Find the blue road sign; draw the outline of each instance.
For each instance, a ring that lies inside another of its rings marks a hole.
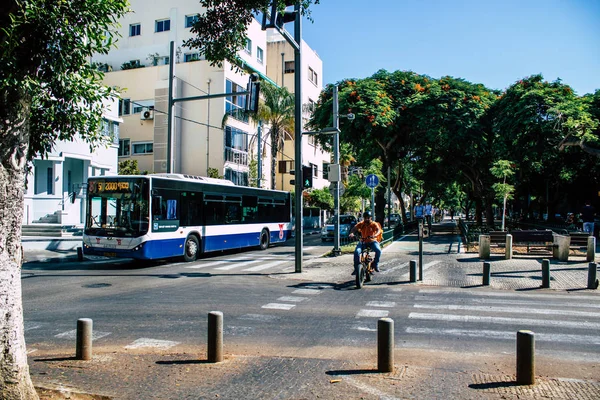
[[[371,174],[366,177],[366,185],[371,188],[373,189],[379,185],[379,179],[375,174]]]

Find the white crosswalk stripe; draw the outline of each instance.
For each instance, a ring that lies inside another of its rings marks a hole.
[[[287,261],[277,261],[269,263],[268,263],[245,269],[242,271],[255,272],[260,271],[271,268],[284,263],[289,262]]]
[[[409,319],[431,320],[451,322],[474,323],[503,324],[510,324],[524,326],[551,326],[567,328],[586,329],[600,329],[600,323],[596,323],[585,321],[574,321],[546,320],[516,318],[497,317],[466,315],[437,314],[419,313],[409,313]]]
[[[516,340],[516,331],[510,331],[475,330],[459,329],[453,329],[419,328],[410,327],[406,329],[406,333],[437,335],[441,336],[450,335],[457,336],[480,337],[489,339]],[[577,335],[571,334],[558,334],[536,333],[534,340],[544,342],[557,342],[582,344],[585,345],[600,344],[600,336]]]
[[[562,316],[578,316],[590,318],[596,318],[600,319],[600,312],[589,312],[570,310],[540,309],[509,307],[474,306],[454,305],[414,304],[414,308],[427,309],[458,311],[476,311],[502,313],[512,313],[517,312],[521,314],[561,315]]]

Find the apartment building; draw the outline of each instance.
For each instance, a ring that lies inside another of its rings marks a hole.
[[[275,30],[268,30],[267,35],[267,76],[280,85],[288,88],[290,92],[294,92],[295,73],[294,50],[290,44]],[[322,77],[323,64],[318,54],[303,40],[301,44],[302,58],[301,68],[302,88],[303,120],[303,126],[307,123],[311,112],[323,88]],[[331,161],[331,154],[324,151],[315,141],[314,136],[304,135],[302,139],[302,147],[303,165],[313,167],[313,183],[315,188],[321,188],[329,185],[327,178],[327,167]],[[290,191],[295,188],[290,182],[289,172],[294,169],[295,150],[294,137],[286,136],[278,163],[277,187],[282,190]]]
[[[33,161],[31,172],[27,175],[27,186],[24,198],[24,211],[23,216],[24,234],[39,230],[40,224],[56,225],[54,230],[49,228],[47,234],[60,234],[61,226],[80,226],[84,223],[85,209],[85,184],[89,176],[117,175],[117,160],[119,128],[122,121],[118,116],[118,102],[106,100],[104,104],[102,134],[108,137],[109,141],[108,146],[100,146],[90,152],[90,145],[79,136],[75,137],[72,141],[57,141],[47,158],[36,157]]]
[[[119,161],[130,159],[137,160],[140,170],[158,173],[167,171],[167,161],[171,162],[171,172],[206,176],[212,170],[239,185],[250,185],[250,161],[258,158],[257,145],[258,126],[256,121],[247,118],[241,111],[245,105],[245,96],[231,96],[206,100],[182,101],[175,104],[171,135],[171,157],[167,156],[168,144],[167,120],[168,110],[169,65],[173,60],[173,94],[176,99],[213,94],[245,91],[249,77],[247,73],[237,71],[226,61],[221,69],[209,65],[202,55],[183,46],[183,42],[193,35],[190,29],[199,10],[198,2],[191,0],[178,0],[168,4],[154,0],[131,0],[131,12],[120,21],[122,27],[116,49],[105,55],[98,55],[93,59],[107,70],[105,84],[119,88],[122,97],[118,113],[123,120],[119,140]],[[268,55],[267,32],[262,31],[259,23],[255,20],[249,25],[247,46],[237,54],[249,69],[268,80],[267,69]],[[271,162],[268,150],[267,156],[261,160],[263,172],[262,187],[271,187],[269,168]],[[171,41],[176,45],[172,61],[169,51]]]

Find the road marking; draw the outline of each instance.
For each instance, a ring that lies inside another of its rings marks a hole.
[[[502,331],[480,330],[448,329],[415,328],[410,327],[405,330],[406,333],[417,334],[423,334],[441,336],[445,336],[450,335],[455,336],[482,337],[489,339],[516,340],[516,331]],[[535,341],[552,342],[562,342],[576,344],[600,344],[600,336],[575,335],[571,334],[557,334],[535,333]]]
[[[271,315],[257,314],[246,314],[239,317],[238,318],[238,319],[243,320],[262,321],[260,322],[273,321],[281,318],[278,316]]]
[[[390,269],[382,270],[380,274],[382,275],[386,275],[394,271],[405,267],[409,265],[409,263],[407,262],[391,268]]]
[[[428,309],[447,310],[454,311],[458,310],[491,312],[508,313],[533,314],[553,315],[572,316],[579,316],[591,318],[600,318],[600,313],[596,312],[591,312],[568,310],[537,309],[513,307],[503,307],[481,306],[455,305],[450,305],[446,304],[442,305],[422,304],[414,304],[414,308]]]
[[[254,272],[263,270],[282,264],[288,262],[285,260],[283,261],[277,261],[265,264],[264,264],[249,268],[242,270],[245,271]]]
[[[154,347],[158,348],[167,349],[175,346],[179,344],[179,342],[171,341],[161,340],[146,338],[141,338],[136,340],[123,348],[128,349],[133,349],[149,347]]]
[[[360,326],[356,326],[352,328],[356,330],[363,331],[376,332],[377,330],[378,329],[366,327]]]
[[[600,308],[600,304],[595,304],[573,303],[567,304],[555,302],[541,301],[535,301],[535,299],[531,300],[515,300],[501,299],[479,298],[469,298],[468,301],[472,303],[493,304],[523,305],[539,306],[552,307],[566,307],[589,308]],[[426,295],[418,298],[419,300],[428,301],[440,301],[440,297],[428,296]]]
[[[250,259],[235,259],[231,260],[226,261],[233,264],[215,268],[217,270],[226,270],[224,271],[231,270],[237,268],[241,266],[244,266],[261,261],[262,260]]]
[[[356,314],[356,318],[361,317],[365,317],[382,318],[387,317],[389,313],[389,311],[385,310],[374,310],[362,309]]]
[[[383,307],[392,308],[396,306],[396,303],[394,302],[389,302],[375,301],[371,301],[366,304],[367,307]]]
[[[270,309],[289,310],[295,307],[296,306],[295,304],[275,303],[269,303],[267,304],[262,306],[261,308]]]
[[[219,260],[221,261],[216,261],[202,264],[198,265],[187,266],[184,268],[191,269],[198,269],[213,266],[223,264],[229,262],[225,260]]]
[[[42,326],[40,323],[34,322],[29,322],[25,321],[24,324],[24,331],[26,331],[39,328]]]
[[[318,289],[307,289],[299,288],[301,289],[297,289],[292,292],[294,294],[320,294],[322,291]]]
[[[600,297],[594,296],[573,295],[545,294],[533,294],[521,293],[517,295],[508,293],[492,292],[469,291],[459,290],[430,289],[420,289],[418,293],[437,294],[450,294],[463,293],[474,296],[499,297],[515,297],[521,299],[526,298],[537,299],[535,298],[562,299],[577,300],[596,301],[600,301]]]
[[[433,320],[449,322],[475,323],[479,322],[493,324],[508,324],[542,326],[553,326],[567,328],[590,329],[600,329],[600,323],[589,322],[585,321],[583,322],[548,320],[527,319],[515,318],[495,317],[462,315],[434,314],[420,313],[409,313],[409,319],[429,320]]]
[[[77,329],[68,331],[55,335],[56,338],[63,339],[76,340],[77,333]],[[95,330],[93,330],[92,333],[92,340],[97,340],[111,334],[110,332],[103,332]]]
[[[316,248],[315,246],[310,246],[308,247],[303,247],[303,251],[305,251],[312,250]]]
[[[308,298],[303,297],[285,296],[278,298],[277,301],[288,302],[301,302],[307,299]]]

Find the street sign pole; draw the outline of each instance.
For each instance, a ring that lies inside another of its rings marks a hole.
[[[340,242],[339,206],[340,200],[340,180],[332,182],[334,199],[334,242],[333,255],[337,256],[341,255]],[[333,140],[334,144],[334,158],[333,163],[338,166],[339,162],[339,117],[338,94],[338,89],[337,85],[334,85],[333,90],[333,127],[335,131]]]

